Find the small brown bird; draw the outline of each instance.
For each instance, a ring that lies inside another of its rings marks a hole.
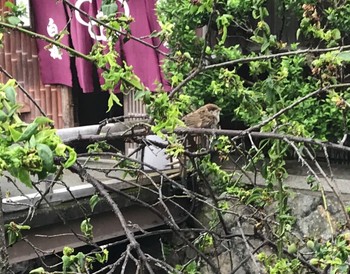
[[[221,108],[214,104],[209,103],[186,115],[182,119],[186,126],[194,128],[218,128],[218,124],[220,120],[220,114]]]

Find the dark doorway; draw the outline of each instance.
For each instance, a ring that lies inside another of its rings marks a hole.
[[[94,82],[94,91],[90,93],[83,93],[78,81],[75,65],[72,69],[73,75],[73,88],[72,86],[74,109],[74,114],[75,126],[81,126],[97,124],[101,121],[107,118],[122,116],[123,114],[123,107],[119,106],[115,104],[109,113],[107,111],[108,107],[108,103],[109,93],[101,90],[96,70],[93,76]],[[123,104],[123,96],[120,92],[117,95],[121,103]],[[76,62],[72,61],[72,65]]]

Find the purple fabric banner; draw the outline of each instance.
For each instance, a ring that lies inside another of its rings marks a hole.
[[[88,17],[83,15],[78,11],[74,11],[70,13],[71,9],[67,8],[67,12],[72,18],[70,25],[70,30],[72,42],[74,49],[84,54],[88,55],[91,51],[92,47],[95,42],[92,36],[94,35],[91,28],[92,24]],[[90,62],[84,59],[76,57],[75,62],[79,84],[82,89],[84,93],[89,93],[94,91],[93,76],[94,65]],[[97,13],[96,1],[92,1],[92,4],[88,1],[76,0],[69,1],[79,9],[94,17]]]
[[[169,91],[170,87],[165,80],[160,67],[162,56],[154,49],[137,41],[131,39],[121,46],[126,61],[128,65],[132,65],[137,76],[138,75],[145,86],[152,90],[156,88],[156,82],[159,82],[163,84],[165,89]],[[158,31],[160,30],[155,11],[156,0],[134,0],[132,1],[124,2],[129,6],[130,14],[134,19],[130,26],[131,34],[136,37],[145,37],[149,35],[154,31]],[[160,42],[159,39],[147,38],[142,40],[154,46],[158,46]],[[166,53],[166,48],[161,45],[160,50]]]
[[[49,46],[49,43],[39,39],[37,39],[39,61],[41,78],[43,84],[60,84],[72,87],[72,77],[70,65],[70,56],[65,50],[59,49],[56,45]],[[35,28],[38,33],[46,36],[52,39],[63,30],[67,23],[67,20],[64,7],[61,2],[52,1],[32,0],[31,2],[35,20]],[[64,45],[69,45],[69,39],[66,34],[61,41]]]
[[[123,36],[115,47],[120,55],[118,62],[120,65],[123,59],[130,66],[132,66],[135,74],[140,78],[143,84],[151,90],[155,90],[157,81],[162,83],[165,89],[169,90],[170,88],[163,76],[160,66],[163,57],[152,48],[137,41],[131,39],[123,44]],[[70,26],[71,41],[74,49],[85,54],[89,54],[93,46],[96,42],[106,43],[105,30],[87,17],[77,11],[71,9],[66,6],[66,12],[71,19]],[[156,0],[134,0],[130,1],[120,0],[116,0],[120,7],[122,5],[126,14],[134,18],[134,22],[130,24],[131,34],[136,37],[146,37],[154,31],[160,29],[155,12],[155,8]],[[51,51],[43,49],[48,44],[38,40],[38,44],[40,57],[41,73],[44,82],[48,84],[60,83],[71,86],[72,79],[68,54],[62,50],[63,54],[60,58],[53,59]],[[47,34],[50,26],[56,24],[59,31],[66,25],[67,20],[64,8],[61,2],[56,3],[56,0],[32,0],[36,21],[37,31],[42,34],[51,35],[55,32],[53,27],[49,34]],[[75,58],[75,63],[77,71],[79,83],[84,93],[94,92],[93,73],[95,68],[93,64],[81,58]],[[102,0],[70,0],[75,7],[82,10],[93,17],[99,17]],[[152,45],[159,45],[159,39],[149,37],[142,40]],[[68,38],[64,36],[64,43],[68,45]],[[161,45],[160,49],[166,53],[166,48]],[[100,76],[100,83],[103,84],[103,80]],[[101,75],[101,70],[97,72]]]
[[[156,89],[156,82],[162,82],[166,90],[170,90],[170,87],[165,80],[160,67],[162,56],[153,49],[132,39],[123,44],[122,37],[117,44],[116,49],[119,53],[120,57],[117,62],[121,64],[123,59],[129,66],[133,66],[134,72],[141,80],[145,86],[152,90]],[[134,22],[130,25],[132,36],[139,37],[147,36],[155,30],[160,29],[155,12],[155,6],[156,0],[137,0],[129,1],[117,0],[120,7],[122,2],[124,12],[134,18]],[[105,31],[103,27],[97,27],[95,23],[77,12],[75,12],[71,24],[71,28],[72,42],[75,49],[86,54],[91,51],[92,45],[97,41],[104,43],[106,42]],[[78,58],[76,61],[76,65],[80,84],[84,92],[89,92],[93,90],[92,75],[93,66],[87,62]],[[83,10],[92,16],[97,17],[102,4],[102,0],[93,1],[89,0],[72,0],[76,7]],[[159,39],[148,38],[144,40],[152,45],[157,45],[160,43]],[[160,49],[165,52],[168,50],[162,45]],[[101,85],[103,83],[103,78],[99,77]],[[118,91],[118,86],[115,90]]]

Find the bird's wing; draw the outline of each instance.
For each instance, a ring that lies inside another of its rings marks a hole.
[[[182,118],[183,122],[187,125],[185,126],[196,128],[200,128],[201,126],[201,121],[200,117],[198,113],[195,112],[193,113],[188,114]]]

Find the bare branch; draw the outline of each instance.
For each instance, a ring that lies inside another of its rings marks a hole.
[[[145,265],[150,274],[154,274],[154,272],[149,264],[145,255],[141,249],[140,244],[136,240],[133,232],[129,229],[126,221],[121,211],[118,206],[114,201],[106,190],[103,184],[98,180],[93,177],[84,169],[78,164],[71,166],[70,170],[78,174],[83,178],[94,186],[99,192],[108,202],[112,208],[113,211],[118,218],[122,226],[126,236],[130,240],[131,249],[135,249],[139,256],[141,260]]]

